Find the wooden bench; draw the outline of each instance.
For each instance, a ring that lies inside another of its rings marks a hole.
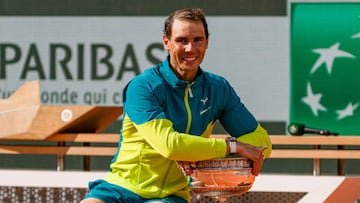
[[[103,133],[73,133],[63,134],[59,133],[51,136],[41,141],[32,141],[29,145],[28,140],[22,140],[0,139],[0,154],[39,154],[47,155],[51,154],[57,156],[57,170],[62,171],[64,168],[64,157],[74,155],[85,156],[84,166],[84,170],[90,170],[89,157],[94,156],[113,156],[117,150],[117,145],[119,138],[119,134]],[[296,159],[314,159],[313,171],[314,175],[320,175],[320,159],[335,159],[339,160],[338,169],[340,169],[339,175],[343,175],[344,159],[360,159],[360,149],[356,147],[353,149],[346,149],[346,147],[352,146],[360,146],[360,136],[298,136],[270,135],[273,145],[273,150],[270,158],[285,159],[283,158]],[[228,135],[212,135],[215,137],[225,137]],[[334,146],[330,149],[326,148],[325,146]],[[306,148],[302,146],[311,146]],[[11,140],[11,144],[7,143]]]
[[[357,146],[360,146],[360,136],[277,136],[273,135],[271,138],[274,148],[270,158],[279,158],[302,159],[313,159],[313,175],[320,175],[320,159],[338,159],[338,175],[344,175],[344,159],[360,159],[360,148]],[[311,146],[311,149],[298,149],[304,146]],[[280,148],[279,150],[278,146],[285,146],[289,148]],[[352,145],[354,149],[346,149],[346,147],[351,147]],[[330,150],[328,146],[333,146]]]
[[[46,155],[57,155],[57,171],[63,171],[64,167],[64,156],[77,155],[84,156],[84,170],[90,170],[90,163],[89,156],[112,156],[116,153],[119,136],[119,134],[109,134],[87,133],[68,133],[64,134],[56,134],[49,137],[45,139],[40,141],[18,140],[4,139],[0,140],[0,154],[23,154]],[[96,143],[96,146],[91,146],[92,143]],[[11,142],[11,144],[7,143]]]

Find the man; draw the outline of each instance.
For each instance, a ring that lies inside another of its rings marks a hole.
[[[165,21],[163,40],[164,47],[168,50],[169,55],[163,62],[145,71],[130,82],[125,89],[123,94],[124,108],[123,122],[120,135],[119,149],[110,166],[111,170],[103,180],[98,180],[89,184],[90,191],[82,202],[185,202],[190,202],[189,183],[189,178],[185,177],[177,165],[178,161],[196,161],[224,157],[232,153],[251,159],[254,163],[253,170],[254,175],[258,175],[265,156],[269,156],[271,151],[271,143],[267,133],[241,102],[234,90],[224,78],[201,69],[200,65],[204,58],[208,45],[209,34],[205,17],[201,9],[194,9],[188,8],[175,11]],[[217,119],[221,123],[227,132],[238,140],[229,141],[209,137]]]

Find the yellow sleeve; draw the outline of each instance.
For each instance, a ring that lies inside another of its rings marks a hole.
[[[188,134],[178,132],[173,129],[171,121],[166,119],[154,119],[150,121],[140,125],[135,125],[139,133],[146,141],[149,145],[164,157],[169,159],[176,160],[195,161],[204,160],[221,157],[225,157],[227,150],[227,145],[225,139],[206,138],[199,136],[195,136]]]
[[[272,148],[272,144],[267,132],[259,123],[257,127],[254,131],[247,134],[242,135],[236,139],[239,141],[249,144],[259,147],[261,147],[266,146],[267,148],[264,152],[264,154],[266,158],[270,156],[271,154]]]

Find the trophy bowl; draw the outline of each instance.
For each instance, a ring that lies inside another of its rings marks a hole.
[[[202,181],[205,186],[218,187],[226,187],[247,186],[252,185],[254,181],[254,175],[252,175],[251,168],[246,168],[242,169],[204,169],[196,170],[193,176],[197,178],[198,180]]]
[[[245,193],[252,187],[256,177],[252,173],[252,161],[246,158],[240,157],[230,157],[228,158],[219,158],[208,160],[196,162],[194,171],[192,175],[194,178],[203,183],[202,185],[191,186],[191,191],[195,193],[198,197],[204,196],[208,196],[213,197],[217,199],[221,202],[226,202],[227,198]]]

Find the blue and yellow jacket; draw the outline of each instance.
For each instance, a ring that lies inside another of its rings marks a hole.
[[[177,160],[190,161],[198,161],[226,156],[227,147],[224,139],[209,138],[216,121],[219,120],[227,132],[241,141],[258,146],[267,146],[268,148],[265,152],[266,156],[270,156],[271,144],[267,132],[261,127],[253,116],[241,102],[235,91],[223,77],[205,71],[200,69],[194,82],[190,83],[178,79],[169,65],[169,57],[164,62],[145,71],[136,77],[129,83],[124,91],[123,102],[124,106],[123,123],[120,134],[119,149],[112,162],[110,171],[105,178],[108,182],[122,186],[146,198],[161,198],[170,195],[176,195],[189,200],[188,178],[184,177],[176,162]]]

